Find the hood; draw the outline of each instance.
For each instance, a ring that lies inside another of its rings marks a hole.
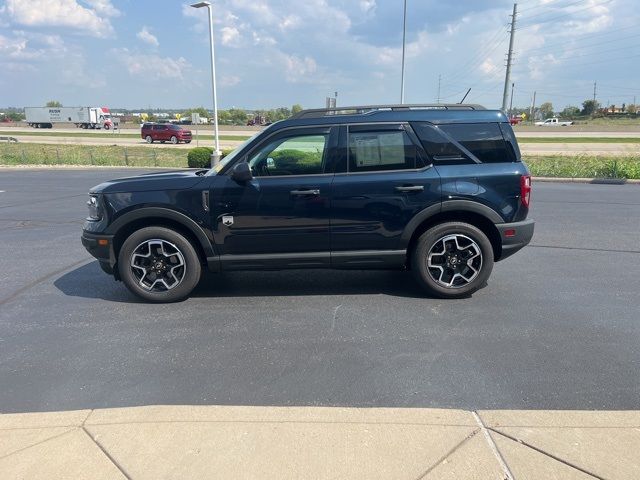
[[[104,182],[90,189],[90,193],[113,193],[136,192],[162,190],[189,189],[195,186],[206,178],[203,174],[207,170],[182,170],[144,174],[137,176],[118,179]]]

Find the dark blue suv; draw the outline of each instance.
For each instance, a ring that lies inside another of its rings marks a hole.
[[[103,183],[90,190],[89,215],[82,234],[83,245],[99,260],[103,270],[123,281],[132,292],[149,301],[166,302],[186,298],[200,280],[202,270],[218,271],[305,268],[378,269],[409,269],[428,294],[444,298],[466,297],[485,285],[495,262],[506,258],[530,242],[535,224],[527,219],[531,187],[530,173],[522,160],[514,134],[505,113],[473,105],[442,105],[438,104],[352,107],[305,111],[273,125],[245,142],[213,169],[150,174]]]

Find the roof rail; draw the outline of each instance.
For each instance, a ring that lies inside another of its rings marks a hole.
[[[352,106],[318,109],[310,109],[304,110],[292,116],[291,119],[310,118],[321,117],[331,115],[362,115],[382,111],[422,110],[485,110],[485,107],[477,104],[439,104],[401,104],[379,105]]]

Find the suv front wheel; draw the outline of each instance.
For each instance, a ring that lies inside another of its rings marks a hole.
[[[483,232],[473,225],[461,222],[448,222],[434,226],[421,235],[416,244],[412,255],[411,266],[415,276],[423,288],[433,295],[442,298],[461,298],[469,296],[474,292],[484,286],[492,270],[494,262],[493,248],[488,238]]]
[[[118,269],[122,280],[131,292],[148,301],[160,303],[178,301],[188,296],[200,280],[201,266],[198,255],[190,241],[176,231],[162,227],[147,227],[136,231],[129,236],[121,247],[118,257]]]

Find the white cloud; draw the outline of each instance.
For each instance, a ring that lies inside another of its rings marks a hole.
[[[6,12],[11,20],[18,24],[37,27],[42,26],[69,27],[88,35],[98,37],[107,37],[113,33],[113,28],[104,9],[108,9],[109,1],[97,1],[95,9],[87,8],[81,5],[75,0],[6,0]],[[118,10],[112,7],[111,14]],[[103,10],[98,13],[98,9]]]
[[[127,48],[115,50],[111,51],[119,61],[124,64],[128,72],[132,76],[141,77],[147,79],[185,79],[184,74],[191,69],[191,64],[183,57],[176,58],[164,57],[154,54],[150,55],[146,53],[141,54],[130,52]]]
[[[294,14],[291,14],[286,16],[280,21],[279,26],[281,30],[291,29],[299,27],[302,23],[302,19],[298,16]]]
[[[241,78],[237,76],[229,75],[230,76],[224,75],[223,75],[218,83],[222,87],[231,87],[236,85],[240,83],[241,82]]]
[[[221,29],[222,41],[222,45],[230,45],[237,44],[240,38],[240,33],[238,29],[234,27],[224,27]]]
[[[294,55],[284,55],[282,58],[285,68],[286,80],[291,83],[303,82],[312,80],[314,75],[318,69],[316,61],[312,58],[308,56],[302,58]]]
[[[253,44],[257,46],[259,45],[264,46],[272,46],[277,44],[277,41],[272,37],[267,35],[263,35],[254,31],[252,32]]]
[[[159,42],[156,36],[152,34],[146,26],[143,26],[141,30],[136,34],[137,38],[146,43],[155,47],[159,46]]]
[[[117,8],[112,5],[111,0],[85,0],[85,3],[89,4],[92,8],[97,14],[102,15],[109,17],[117,17],[121,15],[121,12]]]

